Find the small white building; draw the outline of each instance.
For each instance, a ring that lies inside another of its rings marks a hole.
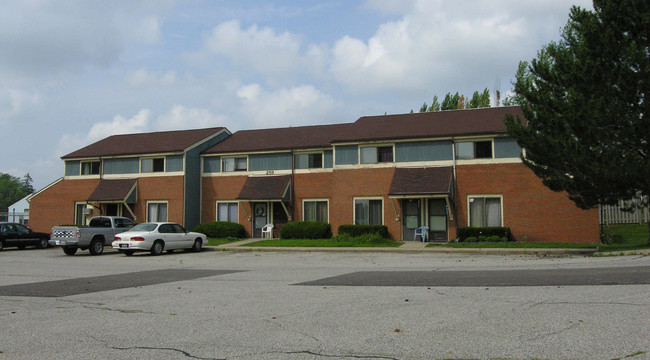
[[[29,221],[29,209],[30,205],[27,199],[31,194],[13,204],[8,207],[7,222],[13,222],[28,225]]]

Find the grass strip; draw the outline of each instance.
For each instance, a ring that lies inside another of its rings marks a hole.
[[[245,244],[240,246],[259,247],[398,247],[403,244],[386,238],[385,241],[379,242],[345,241],[341,241],[334,239],[273,239],[271,240],[266,240]]]

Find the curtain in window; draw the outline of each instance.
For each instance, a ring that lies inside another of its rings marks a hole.
[[[355,201],[355,224],[365,225],[369,224],[369,220],[368,216],[369,210],[369,205],[368,200],[359,200]]]
[[[238,222],[238,204],[236,203],[232,203],[228,204],[228,211],[229,221],[232,222]]]
[[[316,221],[325,222],[329,221],[328,220],[328,203],[325,201],[321,201],[316,203],[317,205],[317,210]]]
[[[486,226],[491,227],[497,227],[501,226],[500,199],[496,198],[485,198]]]
[[[229,221],[228,218],[228,204],[226,203],[221,203],[219,204],[218,205],[218,213],[217,220],[226,222]]]
[[[458,142],[460,143],[456,143],[456,158],[459,159],[473,159],[474,157],[474,143],[472,142]]]
[[[377,163],[377,148],[375,147],[361,147],[361,163]]]
[[[393,150],[392,146],[387,146],[389,147],[379,147],[378,150],[378,161],[381,162],[393,162]]]
[[[141,162],[141,172],[145,173],[149,172],[153,172],[153,159],[142,159]]]
[[[222,171],[225,172],[231,172],[235,170],[235,159],[233,158],[226,158],[222,160]]]
[[[148,217],[147,222],[167,222],[167,203],[150,203],[148,206]]]
[[[470,198],[470,227],[485,227],[485,219],[484,215],[485,215],[484,209],[485,199],[483,198]]]
[[[309,201],[304,203],[304,221],[316,221],[316,203],[311,201]]]
[[[150,203],[148,206],[148,217],[147,221],[149,222],[153,222],[157,221],[158,215],[157,217],[158,211],[158,204],[154,203]]]
[[[380,200],[370,200],[369,203],[369,225],[381,225],[382,223],[382,201]]]

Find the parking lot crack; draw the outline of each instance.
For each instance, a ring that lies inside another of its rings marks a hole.
[[[156,347],[139,346],[127,347],[121,347],[111,346],[110,348],[117,350],[125,351],[130,350],[145,350],[166,351],[170,351],[179,353],[190,359],[209,360],[228,360],[224,358],[220,358],[202,357],[196,356],[186,351],[174,348]]]
[[[343,358],[366,359],[374,359],[395,360],[399,360],[398,358],[378,355],[357,355],[347,354],[343,355],[325,354],[311,351],[307,350],[300,351],[272,352],[275,353],[290,355],[308,355],[326,358]]]

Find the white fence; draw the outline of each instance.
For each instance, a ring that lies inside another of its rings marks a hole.
[[[622,201],[617,205],[599,206],[599,216],[600,224],[608,225],[611,224],[630,224],[635,223],[640,224],[650,222],[650,212],[648,207],[642,208],[635,208],[631,211],[623,211],[622,208],[629,207],[629,202]]]

